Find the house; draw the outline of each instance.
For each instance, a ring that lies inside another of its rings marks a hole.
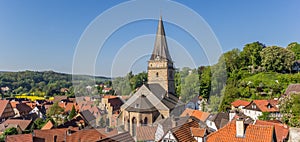
[[[262,125],[252,125],[254,124],[245,125],[243,119],[235,119],[222,128],[208,135],[206,139],[206,142],[275,142],[276,140],[276,136],[274,128],[274,126]]]
[[[116,119],[115,121],[114,118],[115,114],[119,115],[118,114],[120,113],[120,109],[121,107],[124,103],[121,98],[120,98],[116,96],[108,95],[104,95],[102,99],[100,105],[101,110],[106,110],[107,114],[107,118],[109,126],[113,126],[113,122],[114,123],[116,123]],[[113,121],[114,119],[114,122]]]
[[[11,117],[14,117],[15,114],[13,109],[9,101],[7,100],[0,100],[0,123]]]
[[[141,126],[137,127],[137,130],[136,141],[141,141],[154,142],[155,140],[155,133],[157,129],[157,126]]]
[[[227,113],[223,112],[221,112],[216,114],[210,115],[206,121],[206,125],[207,125],[209,129],[208,130],[209,132],[213,132],[218,130],[226,125],[229,121],[229,113],[225,112]]]
[[[44,105],[40,106],[36,106],[28,113],[31,114],[36,114],[38,118],[45,118],[46,113],[46,109]]]
[[[16,108],[14,108],[15,116],[15,117],[19,117],[19,116],[23,117],[29,114],[32,110],[32,108],[24,103],[18,103],[20,104],[16,104]]]
[[[85,123],[92,127],[96,127],[97,126],[96,122],[96,118],[89,110],[85,110],[79,113],[82,117],[84,119]]]
[[[0,125],[8,126],[9,125],[15,125],[19,126],[22,132],[24,132],[29,129],[32,123],[32,121],[30,120],[14,119],[9,119],[5,121],[1,124]]]
[[[278,100],[254,100],[250,102],[250,104],[244,107],[244,114],[251,117],[253,119],[257,120],[259,116],[260,116],[264,113],[269,113],[269,117],[276,119],[279,119],[283,116],[280,113],[278,106]]]
[[[296,94],[300,93],[300,84],[290,84],[287,88],[283,96],[290,96],[292,94]]]
[[[11,128],[16,128],[19,135],[20,133],[21,135],[22,131],[19,125],[17,124],[7,124],[3,125],[5,124],[0,124],[0,134],[2,134],[6,129]]]
[[[78,127],[73,127],[71,128],[60,128],[45,130],[34,130],[33,133],[34,139],[35,141],[48,142],[61,142],[65,141],[68,134],[75,133],[77,130],[78,132]]]
[[[204,123],[210,115],[210,113],[201,111],[199,110],[195,110],[187,108],[180,116],[182,117],[187,116],[192,116],[198,119],[199,120],[203,121]]]
[[[276,138],[277,142],[286,142],[288,139],[289,131],[289,127],[285,124],[280,123],[280,122],[264,121],[260,120],[256,120],[255,125],[259,125],[274,126],[276,135]]]
[[[208,134],[206,129],[204,128],[192,128],[194,127],[190,128],[191,129],[191,133],[194,138],[195,138],[197,142],[204,142],[205,140],[206,135]]]
[[[182,125],[180,125],[169,130],[165,133],[160,141],[165,142],[165,141],[172,142],[195,142],[198,141],[194,138],[199,136],[196,134],[198,136],[193,136],[192,129],[190,128],[199,128],[199,124],[198,123],[194,121],[190,121],[190,122],[185,123]]]
[[[237,109],[242,110],[242,113],[244,108],[244,107],[250,104],[250,102],[242,100],[237,100],[231,103],[231,108],[232,110]]]
[[[20,134],[16,135],[8,135],[5,140],[7,142],[22,142],[20,141],[27,142],[33,142],[34,140],[33,136],[31,135],[33,134]]]

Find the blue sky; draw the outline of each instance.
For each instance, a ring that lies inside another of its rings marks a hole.
[[[50,70],[61,72],[71,73],[74,54],[79,40],[82,34],[91,22],[99,15],[112,7],[124,2],[116,0],[112,1],[96,0],[49,0],[45,1],[33,0],[0,0],[0,70],[5,71],[10,71],[33,70],[37,71]],[[182,4],[193,10],[203,18],[207,23],[216,36],[224,52],[236,48],[242,49],[244,45],[255,41],[259,41],[267,45],[276,45],[285,47],[290,43],[295,41],[300,43],[300,8],[299,10],[300,1],[296,0],[285,1],[273,0],[255,0],[243,1],[237,0],[219,1],[213,0],[211,1],[179,0],[177,2]],[[132,39],[145,35],[153,35],[156,31],[157,21],[153,20],[143,20],[128,24],[117,30],[110,37],[103,46],[94,66],[96,75],[110,76],[113,61],[122,47]],[[183,46],[193,59],[194,66],[197,66],[210,64],[204,52],[195,49],[198,45],[196,41],[187,33],[179,27],[171,23],[165,22],[165,28],[167,36],[171,37],[169,46],[177,44],[176,41]],[[121,76],[129,70],[136,72],[146,70],[146,64],[149,56],[145,55],[138,60],[129,68],[124,69],[120,68],[115,76]],[[148,36],[145,42],[132,41],[140,46],[144,46],[147,51],[153,47],[154,37]],[[157,5],[161,9],[162,17],[167,11],[167,9],[163,9],[164,3]],[[128,12],[138,12],[143,14],[143,9],[128,9]],[[184,66],[177,58],[178,67]],[[185,20],[193,22],[194,21],[187,16]],[[122,12],[119,14],[125,17],[131,15],[126,15]],[[180,52],[173,49],[171,52]],[[110,23],[110,18],[105,20]],[[157,10],[152,13],[159,13]],[[165,20],[169,17],[163,17]]]

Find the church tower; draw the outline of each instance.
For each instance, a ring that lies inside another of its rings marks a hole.
[[[175,72],[173,65],[173,62],[169,53],[165,34],[162,18],[160,16],[160,19],[158,25],[156,36],[154,47],[150,60],[148,62],[148,84],[159,84],[167,91],[171,94],[175,95],[175,84],[174,80]]]

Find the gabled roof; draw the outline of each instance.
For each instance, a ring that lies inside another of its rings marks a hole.
[[[276,106],[278,103],[278,101],[276,100],[253,100],[249,105],[245,106],[245,109],[255,110],[263,112],[279,112],[279,108]]]
[[[289,129],[289,127],[287,125],[280,123],[269,122],[269,121],[256,120],[255,126],[256,125],[265,125],[274,126],[275,128],[275,130],[277,142],[284,142],[285,139],[288,139]]]
[[[210,113],[204,112],[199,110],[195,110],[187,108],[180,116],[192,116],[204,122],[205,122],[208,117],[209,117]]]
[[[272,142],[273,138],[274,131],[274,127],[273,126],[269,126],[255,125],[250,124],[246,127],[244,128],[246,129],[245,132],[244,137],[236,137],[236,120],[234,120],[232,121],[224,127],[215,132],[214,132],[207,136],[206,142]]]
[[[54,136],[58,137],[57,138],[57,142],[60,142],[65,141],[67,133],[67,132],[69,128],[55,128],[57,129],[43,130],[34,130],[34,132],[33,130],[34,138],[47,142],[53,142],[54,140]],[[73,133],[77,131],[78,131],[78,127],[74,127],[69,129],[72,131],[70,132]]]
[[[135,141],[128,132],[123,132],[125,133],[121,133],[117,135],[116,135],[106,138],[103,139],[98,141],[99,142],[135,142]]]
[[[80,113],[89,124],[93,126],[96,120],[96,118],[89,110],[85,110],[81,112]]]
[[[192,128],[194,127],[190,128],[191,130],[192,136],[197,137],[202,137],[202,139],[205,135],[206,131],[206,129],[202,128]]]
[[[171,57],[169,53],[167,44],[165,32],[163,22],[161,17],[160,17],[157,30],[155,42],[154,47],[150,60],[161,59],[169,61],[172,61]]]
[[[231,105],[235,107],[244,106],[246,106],[250,104],[250,102],[242,100],[237,100],[231,103]]]
[[[95,129],[86,129],[82,130],[75,132],[70,135],[67,135],[66,140],[68,142],[73,142],[77,141],[86,142],[94,142],[98,140],[100,140],[106,137],[107,136],[102,135],[100,132]]]
[[[124,110],[131,112],[148,112],[157,111],[157,110],[153,104],[148,100],[146,96],[142,95],[140,96]]]
[[[23,103],[19,103],[21,104],[16,104],[16,106],[17,110],[21,113],[27,113],[25,112],[29,113],[32,109],[31,107]]]
[[[8,100],[0,100],[0,119],[2,116],[4,111],[8,104],[9,105],[11,106]],[[12,109],[12,111],[13,111],[13,110]]]
[[[13,124],[17,125],[22,129],[20,130],[25,131],[31,123],[32,121],[31,120],[27,120],[13,119],[10,119],[6,120],[6,121],[2,123],[2,125],[6,125]]]
[[[177,140],[177,141],[182,142],[196,142],[196,140],[192,135],[191,128],[199,128],[199,124],[197,122],[193,121],[189,122],[188,122],[182,125],[175,127],[170,130],[174,136]],[[164,133],[166,134],[162,137],[164,138],[167,133]]]
[[[217,128],[218,129],[219,129],[226,125],[229,121],[229,113],[225,112],[220,112],[216,114],[215,114],[207,119],[209,120],[215,123],[215,124]]]
[[[284,94],[287,95],[289,95],[293,93],[300,93],[300,84],[290,84],[286,90]]]
[[[54,127],[52,126],[54,126],[50,120],[40,129],[43,130],[48,130],[52,128]]]
[[[155,139],[155,133],[157,129],[157,126],[140,126],[136,128],[136,137],[137,141],[154,141]]]
[[[33,142],[33,138],[32,134],[20,134],[16,135],[8,135],[6,138],[6,142],[22,142],[20,141],[25,142]]]

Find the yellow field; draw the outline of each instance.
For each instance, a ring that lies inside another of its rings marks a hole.
[[[32,96],[23,95],[19,96],[14,96],[17,98],[26,98],[32,101],[39,100],[45,100],[45,98],[44,97]],[[53,100],[54,98],[55,97],[50,97],[49,100]]]

